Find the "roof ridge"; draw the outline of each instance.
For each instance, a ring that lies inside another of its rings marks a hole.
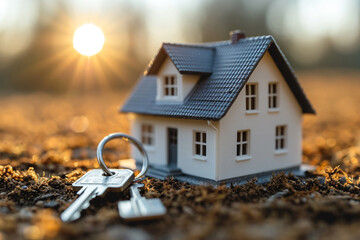
[[[124,112],[132,112],[142,114],[196,119],[215,120],[219,120],[224,117],[239,95],[251,75],[263,58],[264,54],[268,52],[294,95],[301,108],[303,113],[313,113],[315,112],[305,95],[290,65],[274,39],[271,35],[251,37],[240,39],[238,43],[232,43],[229,40],[217,42],[210,42],[198,44],[187,44],[167,43],[163,44],[146,74],[151,75],[156,75],[163,61],[168,57],[173,62],[175,66],[181,74],[195,74],[200,75],[200,79],[187,95],[182,104],[157,104],[156,97],[157,92],[156,77],[152,78],[143,78],[136,89],[121,110]]]
[[[215,41],[199,43],[177,43],[167,42],[163,42],[163,46],[165,45],[178,46],[185,47],[204,48],[212,49],[216,48],[215,44],[222,45],[231,44],[231,41],[229,40],[225,40],[221,41]],[[256,36],[246,37],[242,39],[238,40],[240,41],[238,42],[251,41],[262,39],[270,39],[275,42],[274,37],[273,39],[272,35],[264,35],[260,36]]]
[[[247,40],[245,39],[250,40],[256,40],[264,38],[268,38],[275,39],[271,36],[273,35],[264,35],[260,36],[255,36],[247,37],[239,40]]]
[[[178,46],[185,47],[203,48],[210,49],[214,49],[214,47],[210,46],[205,46],[201,43],[194,43],[190,44],[182,43],[173,43],[165,42],[164,41],[163,46],[166,45]]]
[[[201,43],[205,45],[218,44],[227,44],[232,42],[229,40],[223,40],[221,41],[213,41],[207,42]]]

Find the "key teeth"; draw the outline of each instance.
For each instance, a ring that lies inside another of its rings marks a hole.
[[[107,188],[104,188],[99,186],[96,191],[96,193],[95,193],[93,198],[97,197],[95,196],[100,196],[101,195],[105,192]]]
[[[81,193],[79,197],[65,210],[61,216],[62,221],[67,222],[73,221],[81,217],[81,213],[84,209],[89,207],[90,205],[90,200],[97,196],[96,192],[96,188],[92,188],[94,189],[81,189],[79,192]]]
[[[87,202],[85,204],[84,202],[82,209],[80,210],[83,210],[89,207],[91,205],[89,204],[91,203]]]
[[[101,169],[90,170],[90,171],[84,175],[73,184],[74,187],[80,187],[80,190],[76,193],[80,196],[62,213],[61,218],[64,222],[68,222],[73,221],[81,217],[81,212],[90,206],[90,201],[94,198],[98,196],[103,194],[108,188],[118,188],[123,191],[131,184],[134,177],[133,171],[120,169],[110,171],[115,171],[118,175],[118,177],[103,177],[103,175],[98,176],[102,173]]]
[[[68,218],[64,217],[64,213],[63,215],[62,213],[60,217],[63,222],[69,222],[79,219],[81,215],[79,212],[76,212],[74,213],[70,216]]]
[[[80,218],[81,214],[82,211],[90,206],[90,202],[88,201],[89,202],[85,202],[80,209],[72,214],[68,219],[64,219],[64,218],[65,217],[61,216],[61,220],[64,222],[67,222],[74,221]]]
[[[80,218],[81,214],[78,212],[76,212],[76,214],[75,212],[69,220],[70,221],[74,221]]]
[[[77,193],[77,195],[81,195],[85,190],[85,188],[81,188]]]

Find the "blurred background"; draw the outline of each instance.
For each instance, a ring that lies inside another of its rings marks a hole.
[[[78,168],[85,170],[98,167],[95,150],[101,138],[112,132],[130,133],[132,119],[130,114],[118,114],[119,109],[163,42],[193,43],[228,40],[230,31],[237,29],[245,31],[247,36],[273,35],[282,50],[292,65],[307,96],[317,112],[315,116],[305,116],[303,123],[303,162],[318,165],[320,175],[329,166],[339,166],[349,174],[359,176],[360,158],[360,0],[177,0],[0,0],[0,166],[10,165],[15,168],[25,170],[32,166],[40,175],[44,172],[56,174]],[[112,141],[107,146],[104,156],[108,161],[108,166],[116,168],[125,165],[123,159],[131,159],[130,145]],[[134,167],[134,162],[129,160],[129,166]]]
[[[0,90],[7,93],[40,91],[51,92],[87,92],[114,89],[126,89],[133,86],[163,42],[184,42],[188,43],[209,41],[228,40],[230,30],[240,29],[246,32],[247,36],[272,34],[294,68],[296,72],[322,71],[356,73],[360,68],[360,1],[354,0],[232,0],[135,0],[131,1],[109,0],[31,0],[0,0]],[[73,48],[73,39],[75,30],[85,23],[93,23],[101,29],[105,37],[105,42],[101,51],[92,57],[82,55]]]

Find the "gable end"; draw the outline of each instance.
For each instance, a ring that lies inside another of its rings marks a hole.
[[[279,48],[275,42],[273,42],[270,46],[268,50],[274,61],[287,83],[301,107],[303,113],[316,114],[316,113],[309,101],[305,95],[303,90],[300,85],[295,74],[292,69],[286,58],[283,54],[279,49]]]
[[[274,40],[271,36],[261,36],[241,39],[235,44],[231,44],[231,42],[207,43],[200,45],[185,45],[164,43],[157,55],[152,61],[136,89],[132,92],[131,96],[122,108],[122,112],[131,112],[141,114],[179,118],[191,119],[214,120],[219,120],[224,117],[266,52],[268,51],[276,66],[279,70],[299,104],[303,113],[316,113],[305,95],[291,67]],[[201,76],[200,79],[184,100],[182,104],[168,104],[156,102],[156,76],[162,64],[168,56],[180,73],[188,74],[194,72]],[[203,62],[201,59],[207,59]]]

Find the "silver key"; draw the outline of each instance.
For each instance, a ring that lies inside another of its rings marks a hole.
[[[139,188],[144,186],[144,184],[134,183],[136,184],[131,185],[130,190],[131,199],[128,201],[119,201],[118,206],[120,217],[128,221],[145,220],[153,219],[163,217],[166,213],[166,209],[160,199],[156,198],[157,199],[147,199],[141,196],[138,189]]]
[[[111,169],[111,173],[115,173],[111,176],[105,176],[103,170],[99,169],[95,169],[88,172],[75,182],[71,185],[75,188],[82,188],[76,193],[80,195],[61,215],[62,221],[66,222],[73,221],[77,219],[81,216],[81,211],[89,206],[90,200],[97,196],[101,195],[109,188],[116,191],[123,191],[130,185],[134,178],[134,172],[128,169]]]

